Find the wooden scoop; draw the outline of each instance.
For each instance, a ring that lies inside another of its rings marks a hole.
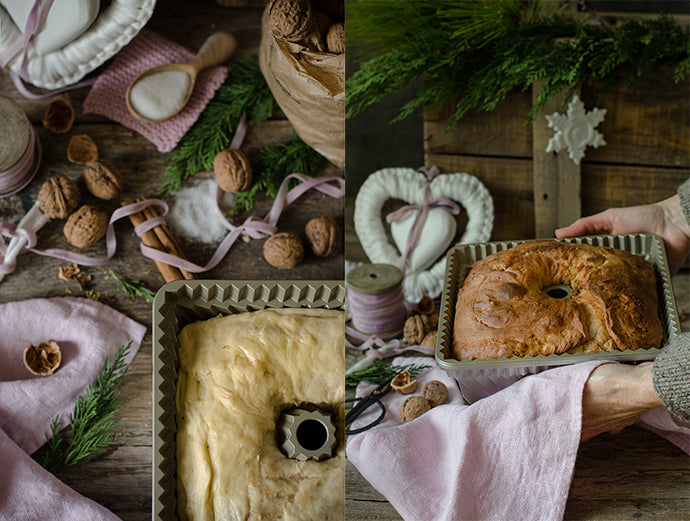
[[[237,46],[237,40],[231,33],[217,32],[208,37],[193,60],[188,62],[167,64],[155,67],[144,72],[132,81],[126,92],[126,104],[129,111],[134,117],[142,121],[150,123],[164,121],[174,116],[184,108],[190,99],[199,72],[206,68],[223,63],[233,54]],[[182,71],[188,74],[190,80],[189,87],[184,100],[174,112],[160,119],[149,119],[136,112],[131,102],[130,96],[133,86],[142,79],[165,71]]]

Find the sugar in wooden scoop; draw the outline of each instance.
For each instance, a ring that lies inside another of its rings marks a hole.
[[[129,96],[130,103],[135,112],[144,118],[154,121],[165,119],[176,113],[184,104],[192,84],[189,74],[181,70],[166,70],[141,78],[132,85]]]

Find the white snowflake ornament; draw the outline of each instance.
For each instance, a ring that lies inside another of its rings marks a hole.
[[[569,156],[574,163],[578,166],[585,153],[584,150],[587,145],[597,148],[606,144],[603,135],[595,129],[604,119],[606,109],[595,108],[586,113],[583,103],[576,94],[570,102],[567,109],[567,115],[556,113],[545,116],[548,122],[548,126],[556,131],[554,135],[548,142],[546,152],[558,152],[567,147]]]

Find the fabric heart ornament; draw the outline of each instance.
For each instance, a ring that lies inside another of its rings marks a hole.
[[[58,50],[78,37],[93,23],[99,12],[99,0],[54,0],[45,19],[45,23],[43,27],[33,40],[36,52],[42,55]],[[34,5],[34,1],[26,0],[0,0],[0,5],[4,6],[19,30],[24,33],[30,13]]]
[[[372,173],[362,185],[355,200],[354,219],[355,230],[365,252],[372,263],[394,264],[401,258],[397,247],[389,242],[381,214],[384,203],[389,199],[399,199],[411,205],[423,205],[425,190],[429,182],[429,203],[449,198],[463,206],[469,221],[458,243],[462,244],[488,241],[491,235],[494,217],[493,202],[489,192],[479,179],[466,173],[441,174],[429,181],[426,175],[411,168],[387,168]],[[408,301],[419,301],[425,294],[435,298],[441,295],[446,264],[446,257],[437,258],[447,249],[455,233],[450,234],[450,230],[440,232],[426,221],[415,252],[434,245],[434,257],[429,260],[432,254],[424,252],[413,255],[408,259],[404,284],[405,296]],[[408,236],[404,232],[406,219],[414,219],[414,211],[411,217],[407,216],[398,223],[400,239],[394,240],[400,249],[404,251]],[[450,236],[449,243],[441,250],[441,238],[435,236],[432,242],[426,235]],[[440,220],[435,226],[447,226]],[[449,221],[447,217],[436,217],[436,219]],[[434,264],[424,266],[423,260]],[[432,208],[429,212],[430,216],[437,208]]]
[[[454,217],[449,211],[442,208],[431,208],[423,226],[420,238],[415,248],[408,259],[408,264],[411,270],[416,271],[426,270],[446,251],[455,235],[457,229],[457,225]],[[411,211],[399,221],[395,221],[390,224],[391,234],[399,252],[404,253],[410,232],[415,219],[415,214]]]

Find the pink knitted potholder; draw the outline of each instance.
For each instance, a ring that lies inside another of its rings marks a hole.
[[[128,86],[141,73],[153,67],[164,64],[189,61],[194,58],[194,54],[185,48],[166,39],[153,32],[144,30],[117,54],[109,68],[101,74],[88,95],[83,105],[85,113],[98,113],[138,132],[156,146],[161,153],[171,151],[194,123],[218,89],[227,78],[228,70],[225,66],[217,66],[204,70],[198,75],[194,90],[188,103],[182,111],[168,120],[158,123],[147,123],[138,120],[131,115],[126,107],[125,96]]]

